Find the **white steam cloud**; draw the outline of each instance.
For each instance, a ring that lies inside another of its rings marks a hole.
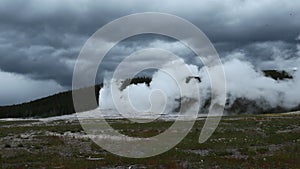
[[[265,104],[258,103],[263,109],[265,105],[266,106],[274,107],[279,106],[290,108],[297,106],[300,102],[300,71],[293,72],[293,79],[289,80],[277,81],[271,78],[264,76],[263,72],[257,71],[251,63],[243,61],[236,59],[232,59],[224,64],[224,68],[226,73],[227,87],[227,92],[229,97],[230,105],[238,98],[245,98],[249,100],[258,101],[263,100]]]
[[[285,57],[275,56],[271,62],[289,73],[294,78],[283,80],[275,80],[269,77],[266,77],[262,71],[257,69],[252,63],[245,61],[245,57],[243,53],[235,53],[228,55],[223,63],[226,78],[227,94],[227,108],[233,105],[236,100],[241,98],[255,102],[257,106],[265,110],[272,108],[280,107],[290,109],[299,106],[300,102],[300,71],[298,71],[297,66],[300,65],[300,46],[298,45],[298,51],[293,58],[285,59],[281,59]],[[137,110],[141,110],[144,113],[148,113],[142,110],[152,111],[166,114],[170,113],[174,113],[174,111],[179,105],[178,99],[182,99],[185,97],[180,95],[178,85],[174,79],[164,72],[158,70],[153,76],[149,87],[145,84],[130,85],[122,91],[120,91],[121,97],[125,97],[128,91],[131,103]],[[193,71],[193,76],[200,77],[201,83],[195,79],[193,79],[187,84],[187,75],[180,72],[180,65],[184,61],[180,60],[178,65],[170,64],[165,65],[165,67],[179,76],[181,80],[178,83],[190,85],[197,85],[200,95],[201,106],[204,106],[206,100],[210,99],[210,80],[205,68],[204,66],[200,69],[194,65],[188,65],[189,69]],[[110,83],[106,82],[100,92],[100,109],[115,109],[109,87]],[[158,93],[157,95],[151,96],[151,94],[154,90],[163,91],[164,96]],[[120,85],[121,81],[115,79],[111,82]],[[150,107],[154,105],[158,107]],[[239,112],[243,114],[247,112]]]
[[[100,97],[99,101],[100,109],[117,109],[115,104],[122,105],[121,110],[120,110],[124,116],[124,114],[135,117],[155,116],[156,115],[172,113],[180,104],[177,100],[181,98],[186,98],[193,106],[194,101],[191,100],[199,100],[199,97],[195,95],[199,89],[192,86],[198,86],[198,80],[193,78],[189,79],[186,77],[192,77],[197,76],[198,72],[198,67],[194,65],[188,65],[188,73],[184,67],[186,66],[183,60],[179,59],[180,60],[175,60],[163,66],[163,70],[159,70],[153,74],[152,80],[148,87],[146,83],[140,84],[132,84],[128,86],[122,90],[118,88],[121,86],[124,80],[117,79],[113,79],[109,81],[105,81],[104,86],[100,92]],[[115,86],[113,92],[118,93],[119,98],[113,99],[111,90],[110,85]],[[128,99],[132,105],[126,104]],[[135,111],[140,114],[131,114]],[[134,110],[131,108],[132,106]]]

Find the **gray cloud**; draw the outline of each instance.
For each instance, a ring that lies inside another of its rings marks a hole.
[[[275,60],[275,55],[286,59],[293,58],[297,49],[297,38],[300,34],[300,2],[287,0],[278,1],[266,0],[255,1],[249,0],[203,1],[192,0],[187,2],[170,0],[163,1],[153,0],[120,1],[112,0],[95,1],[91,0],[74,2],[70,0],[63,1],[55,0],[46,0],[40,1],[36,0],[20,1],[2,0],[0,7],[0,69],[6,72],[16,73],[35,80],[52,80],[62,86],[69,88],[71,83],[73,67],[80,50],[87,39],[99,28],[109,22],[122,16],[138,12],[164,12],[177,15],[190,21],[206,33],[215,46],[221,56],[226,56],[232,52],[242,51],[246,55],[247,59],[260,68],[276,67],[269,64],[262,64],[261,61]],[[159,36],[137,36],[122,42],[111,51],[99,71],[99,80],[101,80],[105,71],[113,70],[121,59],[133,52],[148,47],[161,47],[172,51],[185,58],[187,62],[194,63],[193,53],[177,42],[170,38]]]
[[[1,95],[0,100],[0,105],[15,104],[22,103],[22,102],[40,98],[43,97],[65,90],[66,89],[55,82],[56,81],[50,80],[46,80],[42,81],[38,80],[34,80],[30,79],[25,76],[15,74],[11,73],[3,72],[0,69],[0,91]]]

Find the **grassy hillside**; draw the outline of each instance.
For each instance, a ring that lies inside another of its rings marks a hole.
[[[0,109],[0,118],[15,118],[36,117],[47,117],[63,115],[75,113],[72,96],[72,91],[67,91],[65,92],[59,93],[54,95],[43,98],[29,102],[21,104],[8,106],[1,106]],[[97,98],[96,98],[98,101],[98,94],[102,85],[96,85],[96,86],[85,88],[79,89],[75,91],[81,92],[90,89],[94,87]],[[86,110],[90,110],[96,108],[97,106],[98,105],[93,105],[91,106],[86,108]]]

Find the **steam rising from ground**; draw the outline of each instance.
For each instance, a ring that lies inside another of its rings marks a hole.
[[[266,77],[261,70],[257,69],[254,65],[246,60],[244,54],[239,52],[233,53],[227,56],[223,61],[226,79],[227,93],[227,109],[238,99],[244,99],[254,101],[258,107],[264,109],[282,107],[289,109],[299,106],[300,100],[300,72],[295,67],[296,65],[300,65],[300,52],[298,51],[295,57],[284,60],[279,58],[285,58],[283,57],[277,57],[273,60],[273,64],[276,65],[285,66],[285,70],[293,76],[293,79],[283,80],[275,80],[269,77]],[[150,110],[151,105],[150,100],[152,90],[159,90],[164,92],[164,96],[159,94],[154,97],[153,102],[157,107],[152,108],[151,110],[165,110],[160,113],[173,113],[174,111],[179,105],[178,99],[183,99],[185,96],[180,96],[180,92],[178,86],[172,77],[165,73],[159,70],[152,76],[152,81],[148,87],[146,84],[129,85],[122,93],[129,92],[129,97],[133,105],[136,109],[141,111],[146,110]],[[210,97],[210,80],[205,68],[206,67],[199,68],[194,65],[188,65],[194,75],[201,78],[201,83],[194,79],[187,84],[190,85],[197,85],[199,89],[201,105],[201,108]],[[108,81],[104,82],[104,87],[100,92],[100,109],[115,109],[112,99]],[[181,80],[178,83],[186,84],[186,76],[180,72],[176,72],[181,76]],[[174,71],[178,70],[178,66],[170,65],[165,65]],[[111,82],[119,85],[120,81],[115,79]],[[163,102],[164,98],[166,98],[166,102]],[[300,50],[299,45],[298,50]]]
[[[293,76],[293,80],[288,80],[278,81],[271,78],[265,76],[261,71],[257,71],[251,63],[237,59],[232,59],[224,64],[226,75],[227,85],[227,89],[229,104],[230,105],[238,98],[247,98],[245,99],[256,101],[258,106],[265,107],[275,107],[279,106],[287,108],[291,108],[297,106],[300,102],[300,71],[290,72]]]
[[[193,65],[189,65],[186,70],[186,65],[182,59],[178,59],[168,63],[163,66],[162,70],[159,70],[153,74],[151,83],[148,87],[146,83],[138,84],[134,84],[127,86],[123,91],[119,88],[122,84],[125,79],[119,79],[105,80],[104,86],[100,92],[100,109],[116,109],[116,105],[114,103],[118,104],[122,104],[120,111],[125,114],[135,117],[154,116],[162,114],[167,114],[174,111],[174,109],[178,107],[180,103],[177,100],[181,98],[189,98],[190,104],[194,99],[193,104],[200,98],[196,94],[199,89],[194,88],[198,86],[198,81],[195,79],[190,79],[187,83],[187,77],[193,76],[197,76],[198,72],[197,66]],[[114,92],[118,94],[119,98],[113,98],[111,87],[115,89]],[[136,111],[136,114],[132,113]]]

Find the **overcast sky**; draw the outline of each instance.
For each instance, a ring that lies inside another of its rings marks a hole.
[[[286,59],[297,57],[297,45],[300,39],[300,1],[284,0],[277,1],[273,0],[229,0],[219,1],[215,0],[207,1],[192,0],[188,1],[174,0],[125,0],[121,1],[109,0],[96,1],[92,0],[81,0],[77,1],[69,0],[0,0],[0,105],[13,104],[27,101],[59,92],[70,88],[74,64],[80,50],[88,38],[97,30],[107,23],[125,15],[140,12],[162,12],[177,15],[193,23],[205,33],[212,42],[222,58],[235,52],[243,52],[248,60],[259,69],[279,68],[275,63],[279,58]],[[162,47],[189,59],[191,53],[176,41],[170,38],[151,35],[153,36],[139,36],[133,37],[121,43],[112,50],[103,65],[103,69],[111,70],[119,63],[120,59],[139,49],[150,47]],[[100,71],[99,76],[101,80],[104,71]],[[292,64],[284,66],[295,67]]]

